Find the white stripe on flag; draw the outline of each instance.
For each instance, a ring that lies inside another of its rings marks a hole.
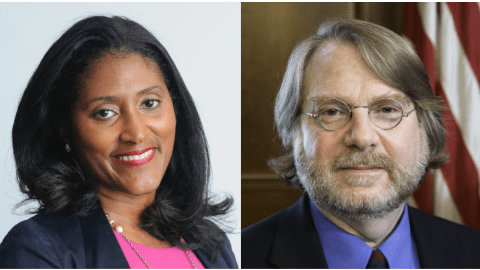
[[[433,175],[433,184],[434,188],[433,197],[433,203],[434,215],[456,222],[460,224],[464,224],[460,214],[454,201],[450,193],[450,191],[441,172],[438,168],[432,171]]]
[[[448,100],[451,110],[456,122],[460,129],[462,137],[478,171],[480,171],[480,96],[480,89],[475,76],[457,36],[452,16],[446,4],[442,2],[441,15],[441,27],[438,41],[437,52],[437,64],[439,76],[439,80],[442,85]]]
[[[437,35],[437,3],[433,2],[422,2],[416,4],[421,18],[423,28],[427,36],[430,40],[433,45],[434,49],[436,45]]]

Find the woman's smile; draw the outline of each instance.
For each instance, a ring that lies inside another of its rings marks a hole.
[[[113,157],[113,160],[123,165],[128,167],[139,166],[144,165],[150,162],[154,157],[156,152],[157,152],[155,148],[151,147],[152,148],[147,148],[140,151],[139,152],[135,151],[127,153],[124,153]]]

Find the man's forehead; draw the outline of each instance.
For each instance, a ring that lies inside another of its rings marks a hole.
[[[349,79],[354,78],[355,75],[360,76],[363,78],[367,77],[373,81],[378,81],[379,84],[383,83],[378,76],[370,71],[357,49],[353,44],[337,42],[338,41],[328,41],[315,50],[305,70],[303,86],[309,89],[319,87],[326,88],[324,87],[336,86],[348,83]]]
[[[333,98],[344,100],[348,104],[358,105],[358,101],[364,105],[369,104],[379,99],[386,98],[391,98],[399,101],[402,105],[411,103],[410,99],[400,90],[390,86],[368,67],[356,47],[352,44],[347,44],[334,41],[329,41],[316,50],[306,69],[303,87],[303,93],[305,100],[317,103]]]

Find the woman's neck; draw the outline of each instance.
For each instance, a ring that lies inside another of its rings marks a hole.
[[[103,210],[108,213],[109,219],[114,222],[116,226],[121,226],[123,230],[123,235],[134,242],[146,246],[156,248],[168,248],[173,246],[169,242],[163,241],[151,235],[142,228],[141,217],[146,208],[154,202],[155,197],[149,195],[137,196],[127,195],[117,192],[112,192],[108,190],[100,189],[98,195]]]
[[[153,203],[155,197],[149,196],[131,196],[122,194],[117,192],[113,192],[104,189],[100,189],[98,195],[101,205],[104,211],[109,213],[111,219],[115,220],[117,224],[123,224],[122,227],[128,226],[139,227],[140,223],[141,216],[147,207]]]

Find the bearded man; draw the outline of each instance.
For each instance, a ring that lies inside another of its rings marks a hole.
[[[284,149],[284,155],[269,162],[269,166],[289,184],[305,191],[304,196],[292,206],[242,231],[242,268],[480,268],[480,231],[429,215],[408,206],[405,201],[417,188],[429,169],[439,168],[448,162],[448,156],[444,153],[445,139],[441,109],[429,83],[428,75],[421,61],[414,51],[400,36],[381,26],[358,20],[336,19],[323,23],[316,34],[301,42],[293,51],[275,104],[275,121]]]

